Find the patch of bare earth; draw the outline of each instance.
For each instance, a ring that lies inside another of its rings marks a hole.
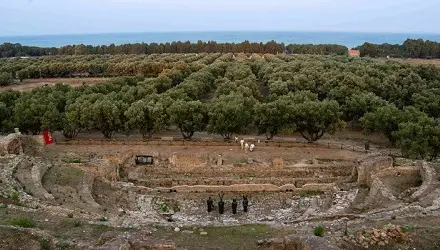
[[[108,80],[108,78],[43,78],[39,79],[25,79],[22,83],[11,85],[4,87],[0,88],[0,91],[7,90],[12,89],[10,90],[23,91],[29,91],[35,88],[41,87],[47,85],[51,86],[60,83],[66,84],[71,86],[76,87],[84,85],[93,85],[97,84],[102,83]]]

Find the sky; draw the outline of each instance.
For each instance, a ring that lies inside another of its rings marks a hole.
[[[329,31],[415,33],[440,33],[440,17],[438,13],[440,8],[440,0],[221,0],[62,0],[0,0],[0,36],[58,34],[108,33],[125,32],[199,31]]]

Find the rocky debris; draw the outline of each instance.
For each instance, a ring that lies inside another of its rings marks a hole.
[[[404,199],[411,196],[411,195],[419,189],[419,187],[413,187],[409,188],[401,193],[398,197],[400,199]]]
[[[2,155],[9,154],[13,154],[18,155],[22,153],[23,153],[22,142],[21,137],[22,139],[22,135],[19,133],[12,133],[14,134],[9,134],[9,135],[0,139],[0,151]]]
[[[202,236],[209,234],[207,232],[203,231],[199,233],[201,234],[199,235],[203,235]]]
[[[400,226],[389,224],[381,229],[374,228],[372,229],[367,229],[357,232],[353,235],[343,237],[344,240],[363,247],[366,248],[373,245],[386,246],[392,243],[407,243],[412,241],[409,236],[407,232]]]
[[[175,227],[174,230],[174,232],[180,232],[180,228],[179,227]]]
[[[308,236],[291,235],[281,238],[274,238],[262,240],[257,241],[256,243],[259,247],[263,247],[273,249],[308,249],[331,250],[340,250],[340,248],[332,245],[325,239],[320,237],[312,236]]]
[[[122,233],[114,232],[107,232],[101,235],[97,243],[98,247],[95,249],[102,250],[138,250],[142,249],[159,250],[175,250],[176,248],[173,243],[168,243],[159,241],[153,238],[150,231],[144,231],[137,233],[130,233],[126,232]]]

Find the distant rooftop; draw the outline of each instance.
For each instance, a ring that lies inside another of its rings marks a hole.
[[[353,49],[348,51],[349,56],[360,56],[360,51],[359,50],[355,50]]]

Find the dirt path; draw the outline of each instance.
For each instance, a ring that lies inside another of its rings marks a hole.
[[[9,90],[10,89],[18,91],[29,91],[35,88],[41,87],[47,85],[51,86],[60,83],[67,84],[71,86],[76,87],[80,86],[84,84],[89,85],[93,85],[101,83],[106,81],[110,78],[42,78],[40,79],[27,79],[23,81],[23,82],[19,84],[11,85],[5,87],[1,87],[0,90],[1,91]]]

